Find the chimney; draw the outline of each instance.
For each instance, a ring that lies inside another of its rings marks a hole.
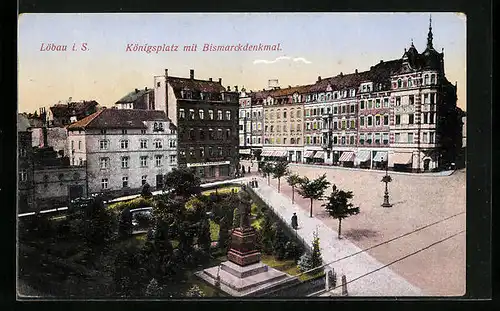
[[[340,77],[343,77],[343,72],[340,72]]]
[[[47,135],[48,137],[47,132],[47,128],[45,127],[42,128],[43,136],[43,145],[44,147],[48,147],[48,142]]]
[[[383,62],[383,60],[380,60],[381,65]]]
[[[135,92],[136,93],[140,92],[139,91],[136,87]]]
[[[211,78],[209,78],[209,81],[212,82],[214,80]]]
[[[234,86],[235,92],[238,92],[238,86]]]
[[[145,91],[149,90],[147,89],[149,88],[145,87]]]
[[[222,84],[222,78],[219,78],[219,84]]]
[[[358,74],[358,69],[355,69],[355,73]]]
[[[192,69],[190,69],[190,79],[194,79],[194,70]]]
[[[230,90],[230,86],[228,86],[227,89],[228,93]]]
[[[165,69],[165,77],[168,77],[168,69]]]
[[[318,80],[316,81],[320,82],[321,80],[321,76],[318,76]]]

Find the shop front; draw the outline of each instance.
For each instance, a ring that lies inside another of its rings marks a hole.
[[[354,152],[350,151],[343,151],[339,159],[339,161],[343,167],[354,167],[354,162],[355,156]]]

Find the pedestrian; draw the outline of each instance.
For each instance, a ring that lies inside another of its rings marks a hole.
[[[296,213],[293,213],[293,215],[291,219],[292,228],[296,230],[298,227],[298,222]]]

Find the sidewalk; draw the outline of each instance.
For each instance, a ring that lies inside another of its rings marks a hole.
[[[368,172],[373,173],[371,172],[379,173],[385,175],[385,170],[368,169],[352,168],[339,166],[327,165],[318,165],[298,163],[290,163],[290,166],[297,166],[318,168],[322,168],[332,170],[340,170],[353,171]],[[453,174],[456,170],[449,170],[437,172],[416,173],[402,172],[394,171],[390,170],[387,174],[394,175],[406,175],[421,176],[432,177],[449,176]]]
[[[362,253],[346,259],[344,259],[329,266],[334,268],[340,280],[341,275],[346,274],[348,285],[348,291],[350,296],[424,296],[422,290],[413,285],[395,273],[388,267],[362,277],[360,277],[375,270],[384,265],[366,253]],[[331,262],[362,250],[346,239],[337,240],[337,232],[326,226],[321,220],[314,217],[310,218],[307,212],[296,205],[292,205],[291,200],[285,195],[278,193],[276,189],[267,185],[267,181],[263,178],[259,178],[259,187],[254,190],[270,207],[284,219],[289,219],[294,212],[298,215],[299,227],[297,231],[300,237],[309,243],[312,243],[314,231],[318,230],[322,255],[324,263]],[[361,278],[350,283],[349,282],[359,277]]]

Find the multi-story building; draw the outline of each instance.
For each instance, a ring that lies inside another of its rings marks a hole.
[[[65,126],[72,123],[82,119],[94,113],[98,110],[98,104],[95,100],[75,102],[71,101],[71,97],[67,103],[59,103],[51,107],[50,108],[50,112],[48,116],[49,122],[48,126]]]
[[[17,125],[17,144],[18,155],[17,160],[18,182],[17,181],[18,189],[18,212],[25,212],[31,210],[35,207],[34,196],[34,179],[33,156],[32,140],[29,120],[24,115],[18,114]]]
[[[304,117],[303,108],[304,98],[309,86],[299,86],[293,87],[289,86],[288,88],[257,92],[254,97],[257,105],[263,105],[264,122],[263,126],[264,130],[264,143],[262,155],[265,159],[270,159],[274,160],[285,159],[291,162],[301,162],[303,155],[303,141],[304,137],[303,126]]]
[[[256,135],[256,131],[257,131],[255,119],[252,115],[253,109],[250,94],[246,93],[246,89],[242,89],[239,95],[239,154],[242,159],[250,159],[252,155],[252,149],[254,141],[252,139],[253,135]]]
[[[322,80],[320,76],[315,84],[303,87],[300,93],[304,109],[303,131],[303,161],[307,163],[322,163],[370,168],[382,168],[389,167],[401,170],[424,171],[453,166],[460,152],[462,136],[462,111],[456,107],[456,85],[452,85],[445,77],[444,68],[444,52],[438,53],[433,46],[433,33],[430,25],[426,49],[420,54],[412,43],[409,49],[405,51],[401,59],[381,61],[367,71],[342,74]],[[283,130],[283,124],[278,116],[283,116],[283,106],[276,106],[278,96],[276,91],[257,92],[254,96],[264,103],[264,147],[263,156],[268,159],[285,158],[286,154],[272,148],[282,145],[285,138],[279,131]]]
[[[87,180],[86,169],[84,165],[75,165],[71,166],[68,158],[59,156],[57,152],[51,147],[44,147],[40,148],[34,148],[34,192],[36,204],[38,210],[48,209],[56,207],[67,206],[72,199],[87,196]]]
[[[86,165],[89,193],[99,193],[104,192],[113,195],[125,195],[138,192],[146,182],[155,189],[163,189],[164,175],[177,166],[176,129],[163,111],[140,110],[103,109],[87,117],[68,126],[68,148],[71,152],[71,157],[79,160],[72,161],[72,165]]]
[[[146,87],[142,90],[136,89],[126,95],[115,103],[115,107],[119,109],[136,109],[151,110],[155,110],[154,103],[154,89],[149,89]]]
[[[165,111],[178,131],[178,162],[180,167],[191,167],[203,181],[228,178],[235,175],[239,162],[239,148],[238,117],[239,95],[236,90],[232,92],[229,87],[225,88],[222,85],[222,78],[218,81],[194,79],[194,70],[190,70],[190,78],[173,77],[168,75],[168,70],[164,70],[166,75],[154,77],[155,87],[155,109]]]
[[[262,102],[256,99],[254,92],[250,92],[251,104],[251,119],[252,123],[251,134],[251,143],[252,155],[255,155],[257,150],[261,155],[263,150],[263,146],[264,138],[263,140],[264,128],[264,108]]]

